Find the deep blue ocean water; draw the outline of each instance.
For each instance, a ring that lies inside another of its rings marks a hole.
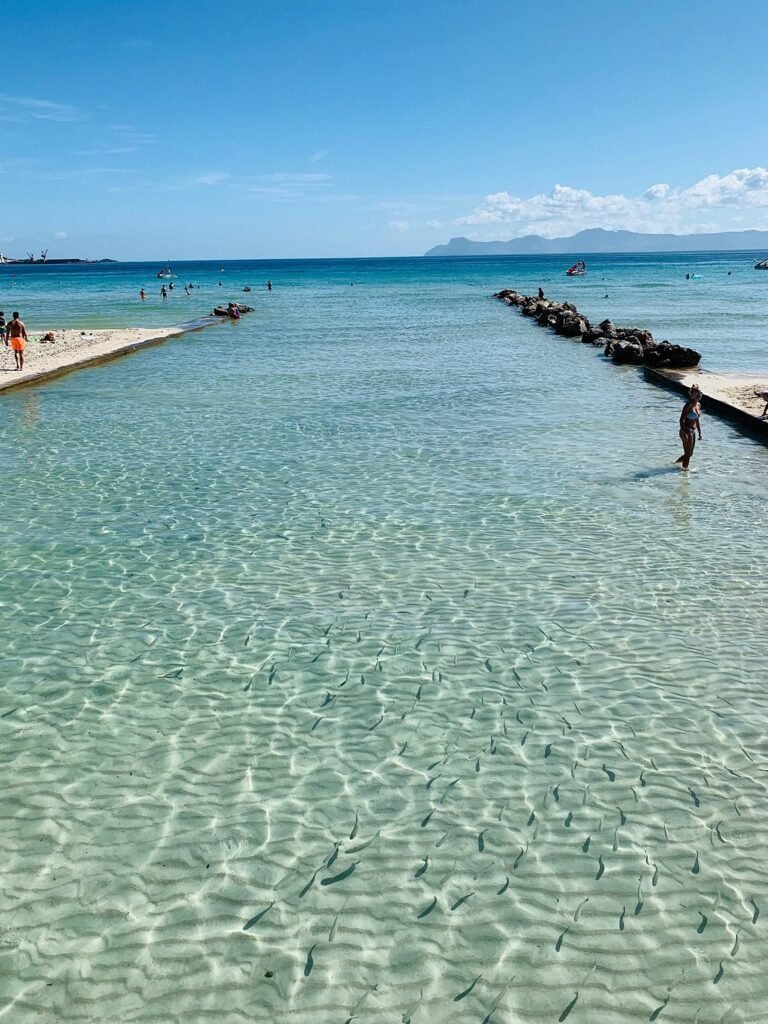
[[[0,269],[2,308],[19,308],[33,332],[60,327],[155,326],[190,320],[233,298],[252,302],[254,314],[1,399],[0,718],[4,879],[0,899],[0,1008],[12,1021],[273,1021],[558,1021],[577,994],[570,1021],[645,1022],[664,1002],[663,1021],[758,1020],[766,1004],[764,917],[768,909],[766,747],[765,520],[768,450],[707,413],[692,474],[677,471],[679,398],[586,347],[544,332],[490,296],[505,285],[572,300],[592,318],[651,327],[656,336],[700,348],[708,369],[766,373],[764,297],[768,281],[748,254],[590,258],[587,278],[565,278],[566,257],[173,264],[176,289],[163,304],[154,264]]]

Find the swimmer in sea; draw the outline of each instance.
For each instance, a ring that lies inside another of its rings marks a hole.
[[[682,410],[679,420],[679,434],[683,448],[683,455],[676,460],[676,464],[680,464],[683,469],[687,469],[694,451],[697,433],[699,440],[702,440],[701,427],[701,402],[702,393],[697,385],[693,385],[690,389],[688,398]]]

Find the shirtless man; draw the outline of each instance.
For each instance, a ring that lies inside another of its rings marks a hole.
[[[7,326],[7,337],[6,344],[10,343],[10,347],[13,349],[16,364],[15,369],[19,371],[23,370],[24,360],[24,350],[28,338],[25,324],[20,320],[19,312],[13,311],[13,318]]]

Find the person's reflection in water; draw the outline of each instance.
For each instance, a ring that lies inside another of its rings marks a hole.
[[[25,429],[30,429],[35,427],[38,423],[40,419],[40,413],[38,399],[36,393],[29,392],[25,394],[21,411],[21,420]]]
[[[692,505],[690,489],[691,484],[689,475],[681,475],[678,479],[678,484],[671,497],[670,508],[675,525],[688,529],[692,524]]]

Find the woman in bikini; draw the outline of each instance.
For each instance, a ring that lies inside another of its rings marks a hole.
[[[694,451],[696,440],[696,434],[701,441],[701,407],[700,402],[702,394],[697,386],[693,385],[689,392],[689,397],[682,410],[679,421],[679,434],[683,447],[683,455],[676,460],[676,464],[680,464],[683,469],[687,469]]]

